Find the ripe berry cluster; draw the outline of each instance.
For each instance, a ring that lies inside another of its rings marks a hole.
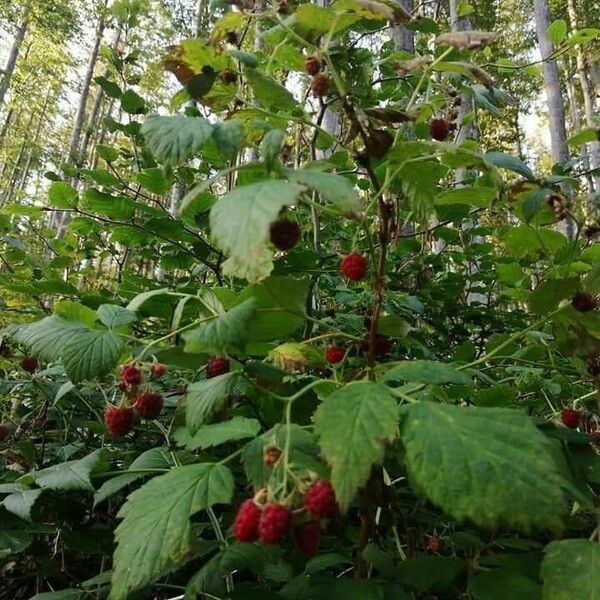
[[[250,542],[259,541],[265,544],[273,544],[279,542],[291,533],[297,548],[304,554],[312,555],[317,552],[321,535],[321,525],[320,520],[333,518],[337,513],[338,509],[334,491],[329,480],[317,480],[308,487],[304,494],[302,506],[294,510],[281,503],[271,502],[260,504],[254,499],[248,499],[243,502],[238,510],[234,523],[233,532],[236,539],[241,542]]]
[[[139,389],[144,380],[144,372],[138,364],[130,363],[122,366],[119,375],[119,388],[124,394],[122,401],[118,406],[109,405],[104,414],[105,425],[110,436],[116,438],[125,436],[132,430],[136,418],[151,420],[158,417],[163,407],[163,397],[159,391],[151,389]],[[161,363],[152,363],[148,368],[148,376],[153,379],[159,379],[166,373],[167,367]]]

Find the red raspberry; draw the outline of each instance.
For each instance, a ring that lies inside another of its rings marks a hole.
[[[579,291],[575,295],[572,301],[572,307],[576,310],[580,312],[589,312],[597,308],[598,304],[598,300],[594,295],[587,293]]]
[[[252,499],[248,499],[242,503],[238,510],[234,523],[234,535],[237,540],[241,542],[255,542],[258,538],[259,521],[262,513]]]
[[[153,419],[157,418],[161,411],[163,404],[163,398],[161,394],[155,391],[145,391],[137,396],[133,405],[134,410],[144,419]]]
[[[21,366],[23,369],[25,371],[32,374],[37,370],[38,366],[38,359],[33,356],[26,356],[21,362]]]
[[[328,363],[333,364],[340,363],[343,359],[345,354],[344,350],[336,346],[328,346],[325,351],[325,357]]]
[[[572,409],[563,409],[561,412],[561,420],[564,425],[568,428],[572,429],[576,429],[580,422],[581,418],[581,414],[578,410]]]
[[[310,556],[315,555],[318,551],[321,534],[321,529],[318,521],[309,521],[309,522],[296,526],[293,532],[294,540],[298,549],[302,553]]]
[[[448,123],[445,119],[441,118],[435,118],[430,121],[429,130],[432,138],[438,141],[445,141],[449,136],[450,132],[450,128]]]
[[[326,96],[329,90],[330,81],[328,75],[323,73],[319,73],[314,76],[311,82],[311,89],[315,97],[319,97]]]
[[[381,357],[391,352],[393,346],[393,342],[387,337],[379,335],[375,337],[374,344],[374,352],[376,356]]]
[[[154,363],[150,366],[150,370],[151,376],[155,379],[159,379],[166,374],[167,370],[167,366],[161,363]]]
[[[4,424],[0,424],[0,442],[3,442],[7,438],[9,434],[9,430],[7,426]]]
[[[387,131],[383,130],[371,129],[366,142],[366,151],[368,155],[377,158],[382,158],[387,152],[393,144],[393,138]]]
[[[312,484],[309,489],[305,492],[304,499],[304,505],[311,515],[317,518],[331,518],[335,516],[338,510],[334,489],[329,481],[321,479]]]
[[[121,370],[119,375],[121,382],[128,386],[136,386],[140,384],[142,380],[142,373],[140,369],[134,364],[122,365]]]
[[[267,504],[263,510],[259,520],[258,529],[260,541],[267,544],[278,542],[281,538],[289,532],[292,522],[292,512],[284,506],[280,504]]]
[[[368,261],[364,256],[356,252],[354,252],[343,258],[341,265],[341,271],[347,278],[353,281],[357,281],[361,280],[366,276]]]
[[[280,220],[273,222],[270,227],[270,242],[278,249],[284,251],[290,250],[292,248],[299,242],[302,236],[302,230],[297,223],[286,219],[280,219]]]
[[[230,365],[229,361],[225,358],[221,357],[213,357],[208,360],[206,368],[206,372],[207,378],[211,378],[230,372]]]
[[[432,553],[440,553],[443,549],[445,545],[444,541],[440,538],[436,537],[429,538],[426,548],[426,550]]]
[[[320,71],[322,67],[322,63],[321,63],[320,59],[314,56],[307,57],[304,65],[304,69],[306,73],[312,76],[317,75]]]
[[[132,430],[134,414],[132,409],[128,407],[122,407],[110,406],[105,410],[104,418],[107,429],[110,436],[116,438],[123,437]]]

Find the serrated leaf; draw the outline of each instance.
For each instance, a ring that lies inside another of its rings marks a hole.
[[[33,473],[35,483],[40,487],[46,489],[69,491],[83,490],[84,491],[93,491],[93,486],[90,479],[90,473],[96,468],[103,457],[103,450],[97,450],[79,460],[69,461],[52,466]]]
[[[488,152],[485,156],[486,161],[499,168],[507,169],[515,172],[530,180],[534,180],[535,176],[529,167],[519,159],[515,157],[499,152]]]
[[[136,115],[145,113],[147,109],[144,99],[138,94],[132,90],[126,90],[121,96],[121,108],[127,113]]]
[[[212,130],[211,124],[203,118],[178,116],[154,116],[149,117],[143,125],[141,131],[150,150],[161,163],[171,166],[177,166],[187,161],[210,137]]]
[[[246,343],[248,326],[255,312],[255,300],[250,298],[223,314],[218,316],[194,329],[187,332],[183,335],[185,342],[184,351],[192,353],[202,353],[225,354],[243,350]]]
[[[26,521],[31,521],[31,512],[37,500],[43,491],[42,489],[27,489],[25,490],[19,490],[14,492],[5,498],[1,503],[7,511]]]
[[[347,385],[331,394],[319,407],[315,413],[314,432],[319,438],[319,444],[326,459],[332,470],[331,478],[341,510],[346,511],[357,492],[367,481],[373,464],[382,462],[385,443],[391,440],[396,430],[398,410],[394,399],[386,387],[379,384],[367,382],[359,382]]]
[[[245,141],[243,124],[240,120],[231,119],[226,121],[220,122],[215,125],[212,132],[212,136],[218,148],[222,155],[228,158],[232,156],[243,146]]]
[[[193,436],[187,428],[181,428],[175,431],[174,438],[178,443],[184,446],[191,451],[198,449],[205,449],[217,446],[227,442],[240,440],[256,436],[260,430],[261,426],[258,420],[240,416],[236,416],[228,420],[213,424],[200,426]]]
[[[289,180],[305,185],[313,189],[320,194],[322,198],[336,206],[340,211],[352,213],[360,210],[361,205],[358,193],[350,180],[343,176],[333,173],[329,173],[312,169],[299,169],[297,170],[286,170],[286,174]]]
[[[209,421],[215,413],[220,411],[225,405],[229,397],[239,386],[241,381],[239,373],[235,372],[231,372],[211,378],[193,383],[188,388],[185,401],[186,411],[186,426],[192,434],[195,434],[198,428]]]
[[[545,557],[542,563],[541,571],[543,582],[543,600],[598,600],[600,596],[600,545],[596,542],[589,541],[585,539],[570,539],[551,542],[546,548]]]
[[[260,145],[260,150],[261,156],[265,163],[267,170],[270,171],[281,151],[285,137],[285,132],[280,129],[272,129],[266,133],[263,138]]]
[[[560,529],[565,508],[565,501],[561,487],[564,482],[552,457],[549,442],[526,415],[514,410],[494,408],[470,408],[422,402],[401,407],[401,438],[405,449],[407,469],[412,486],[457,520],[468,519],[480,527],[491,528],[506,526],[526,531],[537,529]]]
[[[122,475],[118,475],[104,482],[94,495],[94,507],[108,498],[114,495],[127,486],[145,477],[155,474],[157,469],[170,469],[172,466],[166,451],[160,448],[151,448],[136,458]],[[140,471],[148,470],[146,473]]]
[[[560,45],[562,41],[566,38],[568,27],[566,21],[563,19],[557,19],[550,24],[547,29],[547,34],[551,42],[556,46]]]
[[[529,299],[529,307],[534,314],[545,314],[554,310],[559,304],[561,300],[572,297],[579,288],[579,277],[568,277],[570,278],[552,279],[548,279],[541,282],[533,291]]]
[[[138,319],[135,313],[118,305],[104,304],[97,309],[97,314],[100,321],[107,327],[112,328],[116,328],[124,325],[128,325],[133,323]]]
[[[278,216],[282,208],[296,203],[298,196],[307,189],[296,183],[279,180],[268,180],[236,188],[222,197],[212,208],[210,214],[211,231],[219,248],[230,256],[230,265],[235,265],[235,272],[229,273],[253,281],[266,278],[272,269],[272,253],[266,248],[269,232],[269,226]]]
[[[98,190],[94,188],[88,188],[84,193],[81,203],[81,207],[86,210],[113,219],[125,221],[131,218],[135,211],[135,202],[126,196],[115,196]]]
[[[48,192],[48,196],[50,204],[59,208],[71,208],[77,205],[78,195],[77,191],[67,183],[63,181],[55,181],[50,186]]]
[[[172,185],[171,181],[166,176],[163,169],[156,167],[154,168],[145,169],[141,172],[136,174],[135,179],[139,183],[146,189],[151,192],[160,195],[164,195],[171,189]]]
[[[282,112],[289,111],[299,106],[292,93],[272,78],[259,71],[249,68],[245,68],[244,74],[247,81],[252,90],[257,103],[264,108],[270,109],[274,112]]]
[[[126,504],[120,509],[119,516],[122,520],[115,532],[117,547],[114,555],[111,600],[121,600],[133,592],[156,580],[182,564],[191,553],[193,542],[190,518],[196,513],[217,504],[230,502],[234,487],[233,475],[224,465],[203,463],[174,468],[169,473],[155,478],[131,494]]]
[[[116,366],[120,352],[124,344],[124,339],[110,330],[87,330],[72,336],[64,346],[61,353],[61,360],[70,379],[75,383],[84,380],[102,377]]]
[[[455,368],[448,364],[437,361],[423,360],[414,360],[410,361],[402,361],[385,373],[385,381],[391,381],[398,380],[430,384],[438,384],[451,383],[465,385],[469,385],[471,381],[469,377]]]

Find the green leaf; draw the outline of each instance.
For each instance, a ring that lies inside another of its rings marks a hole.
[[[77,205],[78,197],[77,191],[69,184],[63,181],[55,181],[49,186],[48,195],[50,204],[59,208],[72,208]]]
[[[247,438],[253,438],[257,435],[261,428],[259,421],[241,416],[236,416],[229,420],[209,425],[204,425],[198,428],[195,434],[191,435],[188,429],[182,428],[175,430],[174,439],[189,450],[205,449],[217,446],[227,442],[240,440]]]
[[[280,129],[272,129],[265,134],[260,145],[260,152],[268,171],[270,171],[275,163],[275,162],[281,151],[285,138],[285,132]]]
[[[598,600],[600,596],[600,544],[584,539],[568,539],[560,541],[551,542],[546,548],[545,557],[542,563],[541,571],[543,582],[543,600]]]
[[[571,278],[552,279],[548,279],[541,282],[533,291],[529,299],[529,307],[533,313],[542,315],[552,311],[559,305],[560,301],[572,297],[579,288],[579,277],[569,277]]]
[[[83,600],[88,594],[84,591],[72,588],[50,592],[45,592],[39,593],[33,596],[30,600]]]
[[[137,295],[131,300],[127,306],[127,310],[135,312],[141,308],[145,303],[155,297],[163,295],[170,295],[170,291],[169,288],[160,288],[143,292]]]
[[[63,348],[61,355],[62,362],[69,377],[75,383],[87,379],[100,378],[115,367],[125,340],[111,331],[87,330],[72,336]]]
[[[235,392],[239,388],[241,381],[239,373],[235,372],[231,372],[211,378],[193,383],[188,388],[186,396],[186,426],[191,433],[195,434],[199,427],[209,421],[218,412],[224,408],[230,395]]]
[[[84,192],[81,204],[83,209],[116,220],[127,220],[131,218],[135,211],[135,204],[130,198],[123,196],[115,196],[98,190],[94,188],[89,188]]]
[[[274,79],[254,69],[246,68],[244,71],[245,77],[252,90],[257,103],[262,107],[277,112],[285,112],[293,110],[299,105],[291,92],[281,85]]]
[[[511,170],[521,175],[529,180],[534,180],[535,176],[529,167],[519,159],[500,152],[488,152],[485,156],[486,161],[499,168]]]
[[[440,587],[444,589],[449,587],[465,568],[465,562],[457,557],[450,557],[419,555],[407,559],[401,562],[398,568],[399,577],[402,582],[418,590],[423,590]]]
[[[111,600],[120,600],[178,567],[191,555],[194,541],[190,519],[195,513],[217,504],[230,502],[235,484],[231,472],[224,465],[203,463],[174,468],[169,473],[155,478],[131,494],[126,504],[121,509],[118,516],[123,519],[115,532],[117,547],[114,555]]]
[[[491,528],[505,526],[526,531],[534,529],[560,529],[565,508],[565,500],[560,487],[565,484],[552,457],[550,443],[526,415],[514,410],[494,408],[469,408],[421,402],[401,407],[401,437],[406,453],[406,463],[410,481],[414,488],[451,516],[459,520],[468,519],[480,527]]]
[[[503,569],[503,570],[488,571],[481,572],[474,576],[471,582],[470,591],[475,600],[505,600],[509,598],[512,600],[541,600],[542,596],[542,587],[536,582],[522,574]]]
[[[90,479],[90,474],[98,465],[103,458],[103,450],[97,450],[81,459],[60,463],[33,473],[35,483],[40,487],[46,489],[66,491],[93,491],[94,489]]]
[[[172,184],[170,180],[166,176],[162,168],[153,168],[145,169],[136,175],[136,181],[142,185],[146,189],[151,192],[159,195],[163,195],[170,191]]]
[[[133,323],[138,319],[135,313],[127,309],[117,305],[107,304],[102,304],[97,310],[97,314],[100,321],[107,327],[112,328],[116,328],[124,325],[128,325]]]
[[[600,129],[586,128],[581,131],[575,135],[568,139],[571,145],[580,145],[592,142],[596,142],[600,141]]]
[[[231,56],[237,60],[245,66],[252,68],[256,68],[259,63],[257,58],[255,54],[254,54],[236,49],[231,49],[227,51]]]
[[[7,511],[26,521],[31,521],[31,512],[37,500],[43,491],[42,489],[27,489],[13,492],[3,500],[2,504]]]
[[[583,28],[573,33],[569,39],[567,40],[566,44],[570,46],[582,44],[586,44],[600,37],[600,28]]]
[[[437,195],[434,199],[434,205],[441,205],[466,204],[472,206],[482,208],[487,207],[496,196],[497,192],[495,188],[485,187],[463,187],[452,190],[445,191]]]
[[[119,155],[119,151],[111,146],[101,144],[97,144],[95,148],[96,152],[100,158],[104,160],[108,163],[114,162],[118,159]]]
[[[149,117],[142,126],[141,131],[150,150],[161,163],[171,166],[177,166],[184,163],[195,154],[200,147],[207,141],[212,132],[212,125],[205,119],[196,117],[172,116],[158,116],[154,115]]]
[[[247,279],[253,283],[268,276],[272,269],[272,253],[266,247],[269,234],[269,226],[278,216],[282,208],[294,204],[300,195],[306,188],[296,183],[280,180],[268,180],[236,188],[222,197],[211,209],[210,220],[212,234],[219,248],[231,256],[224,266],[228,274]]]
[[[116,99],[120,98],[123,93],[120,87],[114,82],[109,80],[105,77],[99,76],[93,79],[102,89],[105,94],[110,97]]]
[[[289,180],[305,185],[313,189],[322,196],[322,198],[330,202],[342,211],[351,213],[360,210],[361,204],[358,194],[351,181],[345,177],[334,173],[328,173],[312,169],[300,169],[298,170],[286,170],[286,174]]]
[[[341,510],[347,510],[356,493],[367,481],[373,464],[382,462],[385,443],[393,438],[397,425],[397,404],[385,386],[368,382],[359,382],[347,385],[333,393],[320,405],[315,414],[314,430],[324,455],[332,470],[331,479]]]
[[[136,115],[145,113],[147,109],[144,99],[133,90],[126,90],[121,96],[121,108],[127,113]]]
[[[441,384],[450,383],[464,385],[468,385],[472,382],[469,377],[452,366],[442,362],[426,360],[414,360],[410,361],[402,361],[385,373],[385,381],[391,381],[398,380],[430,384]]]
[[[547,30],[547,34],[550,40],[555,46],[559,46],[566,37],[568,28],[566,21],[562,19],[557,19],[552,22],[549,26]]]
[[[242,351],[246,343],[248,327],[255,311],[255,303],[254,299],[248,299],[225,313],[183,334],[186,352],[199,353],[227,354],[229,352]]]
[[[168,470],[172,466],[169,460],[169,455],[166,450],[159,448],[152,448],[144,452],[133,461],[126,471],[122,474],[107,480],[102,485],[96,492],[94,496],[94,507],[120,491],[127,486],[147,476],[151,476],[155,474],[157,469],[163,469]],[[148,469],[147,473],[139,472]]]
[[[230,158],[243,146],[245,141],[244,130],[242,121],[231,119],[226,121],[220,122],[215,125],[212,132],[212,136],[221,154],[225,157]]]

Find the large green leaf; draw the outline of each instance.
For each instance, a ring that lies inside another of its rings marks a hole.
[[[31,520],[31,511],[39,497],[43,491],[42,489],[27,489],[23,490],[19,490],[12,493],[3,500],[2,504],[7,511],[12,513],[21,519],[29,521]]]
[[[97,450],[79,460],[70,461],[58,464],[33,473],[35,482],[38,486],[45,489],[74,491],[75,490],[93,491],[93,486],[90,479],[91,472],[96,468],[103,457],[103,450]]]
[[[434,200],[435,205],[467,204],[471,206],[480,207],[487,207],[497,194],[496,188],[484,187],[462,187],[452,190],[447,190],[437,195]]]
[[[175,440],[189,450],[204,449],[217,446],[227,442],[250,438],[254,438],[261,428],[260,423],[255,419],[240,416],[236,416],[231,419],[224,421],[199,427],[195,434],[192,436],[187,428],[180,428],[175,431],[174,436]]]
[[[549,442],[528,417],[516,410],[493,408],[470,408],[421,402],[401,407],[401,437],[406,453],[406,462],[411,485],[434,503],[456,519],[467,519],[482,527],[492,528],[506,526],[527,531],[534,529],[560,529],[566,505],[561,486],[565,484],[553,459]]]
[[[146,120],[141,129],[150,150],[161,163],[171,166],[177,166],[183,163],[193,156],[196,151],[208,140],[212,132],[212,125],[205,119],[196,117],[174,116],[162,116],[152,115]]]
[[[340,507],[344,511],[348,508],[358,489],[366,483],[373,464],[382,462],[385,442],[391,440],[396,430],[398,413],[396,402],[384,385],[367,382],[359,382],[347,385],[331,394],[316,411],[314,429],[325,457],[332,469],[331,479]]]
[[[135,202],[126,196],[117,196],[102,192],[94,188],[89,188],[84,192],[81,204],[82,208],[90,212],[95,213],[113,219],[125,221],[131,218],[135,211]]]
[[[203,463],[174,468],[169,473],[155,478],[131,494],[126,504],[121,509],[118,516],[123,519],[115,533],[117,546],[114,556],[112,586],[110,598],[114,600],[123,600],[131,592],[141,588],[181,565],[190,554],[193,546],[193,541],[190,517],[199,511],[220,503],[228,503],[233,493],[234,483],[231,473],[224,465]]]
[[[266,246],[269,235],[269,226],[278,216],[282,208],[294,204],[300,195],[306,188],[300,184],[281,180],[267,180],[236,188],[221,198],[211,209],[210,220],[212,234],[219,248],[230,256],[224,267],[229,274],[253,281],[264,279],[272,271],[272,254]]]
[[[545,556],[541,569],[543,581],[543,600],[600,600],[600,544],[584,539],[569,539],[551,542],[547,547]]]
[[[193,435],[199,427],[209,421],[215,413],[224,408],[230,394],[234,393],[240,385],[241,380],[238,372],[231,372],[211,378],[193,383],[188,388],[186,396],[186,426]]]
[[[529,167],[519,159],[501,152],[488,152],[485,156],[486,161],[499,168],[511,170],[521,175],[529,180],[534,180],[535,176]]]
[[[244,72],[247,81],[253,92],[257,102],[262,107],[273,110],[275,112],[284,112],[294,109],[298,104],[292,93],[280,84],[274,79],[254,69],[247,68]]]
[[[55,181],[50,186],[48,192],[48,196],[50,204],[59,208],[71,208],[77,205],[78,193],[72,186],[65,182],[61,181]]]
[[[431,384],[436,384],[451,383],[468,385],[470,381],[469,377],[450,365],[438,361],[422,360],[414,360],[410,361],[402,361],[385,373],[385,379],[388,381],[398,380]]]
[[[224,354],[229,352],[242,350],[246,343],[248,326],[255,312],[255,300],[250,298],[223,314],[218,316],[211,320],[204,323],[197,328],[189,331],[184,334],[186,352],[199,353],[204,352],[218,354]]]
[[[124,325],[128,325],[133,323],[138,319],[135,313],[118,305],[104,304],[97,309],[97,314],[100,321],[107,327],[112,328],[116,328]]]

